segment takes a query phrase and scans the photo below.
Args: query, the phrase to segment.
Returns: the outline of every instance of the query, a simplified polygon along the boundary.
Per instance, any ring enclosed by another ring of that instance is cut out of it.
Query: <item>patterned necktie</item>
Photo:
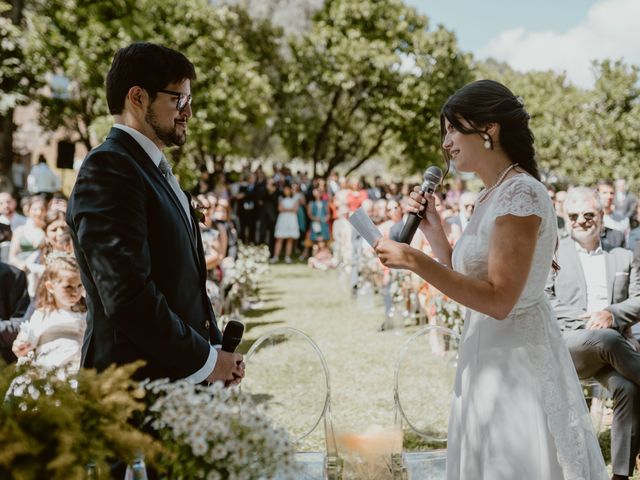
[[[174,192],[176,196],[179,200],[185,212],[188,219],[190,219],[190,212],[187,198],[185,194],[181,189],[179,183],[176,178],[173,174],[170,166],[164,155],[163,155],[161,160],[159,164],[159,168],[165,179]]]

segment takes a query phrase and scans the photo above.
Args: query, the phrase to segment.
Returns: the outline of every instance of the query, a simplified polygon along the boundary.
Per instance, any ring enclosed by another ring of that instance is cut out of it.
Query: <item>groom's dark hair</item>
[[[158,91],[166,88],[168,84],[182,81],[186,79],[194,80],[196,76],[194,65],[180,52],[160,45],[146,42],[137,42],[117,51],[107,76],[106,85],[107,101],[110,113],[114,115],[122,113],[128,92],[134,86],[139,86],[145,89],[149,95],[152,102],[155,98]]]

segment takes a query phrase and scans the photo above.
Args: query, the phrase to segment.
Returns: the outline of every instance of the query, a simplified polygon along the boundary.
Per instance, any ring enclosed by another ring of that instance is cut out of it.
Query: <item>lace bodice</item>
[[[527,174],[518,174],[506,180],[482,203],[476,206],[473,216],[463,235],[456,245],[453,255],[453,265],[455,270],[477,278],[486,279],[488,275],[488,260],[491,240],[496,218],[505,215],[527,216],[535,215],[541,218],[537,242],[531,269],[525,288],[516,307],[525,306],[539,300],[544,291],[544,287],[551,265],[557,237],[556,221],[552,203],[543,184]]]

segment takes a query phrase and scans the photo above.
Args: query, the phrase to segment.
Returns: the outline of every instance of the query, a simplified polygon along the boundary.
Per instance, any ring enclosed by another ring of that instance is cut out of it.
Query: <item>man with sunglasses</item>
[[[80,170],[68,206],[67,218],[87,295],[88,322],[83,349],[84,366],[103,370],[111,364],[123,364],[142,359],[147,363],[137,374],[141,378],[186,379],[194,383],[217,381],[237,384],[245,374],[241,355],[216,350],[222,339],[206,290],[206,269],[200,233],[189,198],[181,189],[162,151],[168,147],[184,145],[187,135],[187,125],[192,116],[191,103],[191,80],[195,79],[195,67],[184,55],[168,48],[150,43],[135,43],[116,52],[107,80],[107,102],[115,123],[104,142],[87,155]]]
[[[587,187],[576,187],[568,192],[564,205],[566,229],[569,235],[560,240],[557,255],[560,270],[551,272],[547,286],[548,293],[578,374],[581,379],[594,378],[612,394],[614,402],[611,455],[614,479],[627,479],[632,473],[640,446],[640,353],[636,350],[637,342],[627,337],[631,327],[640,320],[640,272],[631,251],[621,248],[609,248],[602,243],[600,234],[603,227],[603,208],[597,193]]]

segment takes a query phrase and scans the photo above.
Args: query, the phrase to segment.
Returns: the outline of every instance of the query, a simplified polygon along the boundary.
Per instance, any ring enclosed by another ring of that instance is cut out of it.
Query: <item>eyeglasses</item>
[[[587,212],[573,213],[567,213],[567,216],[571,222],[576,222],[579,218],[581,216],[583,217],[585,221],[589,222],[593,221],[596,217],[598,213],[591,211],[585,211]]]
[[[181,113],[187,105],[187,104],[191,105],[192,100],[192,96],[189,94],[185,94],[185,93],[168,90],[158,90],[158,93],[163,93],[178,97],[176,105],[176,109]]]

